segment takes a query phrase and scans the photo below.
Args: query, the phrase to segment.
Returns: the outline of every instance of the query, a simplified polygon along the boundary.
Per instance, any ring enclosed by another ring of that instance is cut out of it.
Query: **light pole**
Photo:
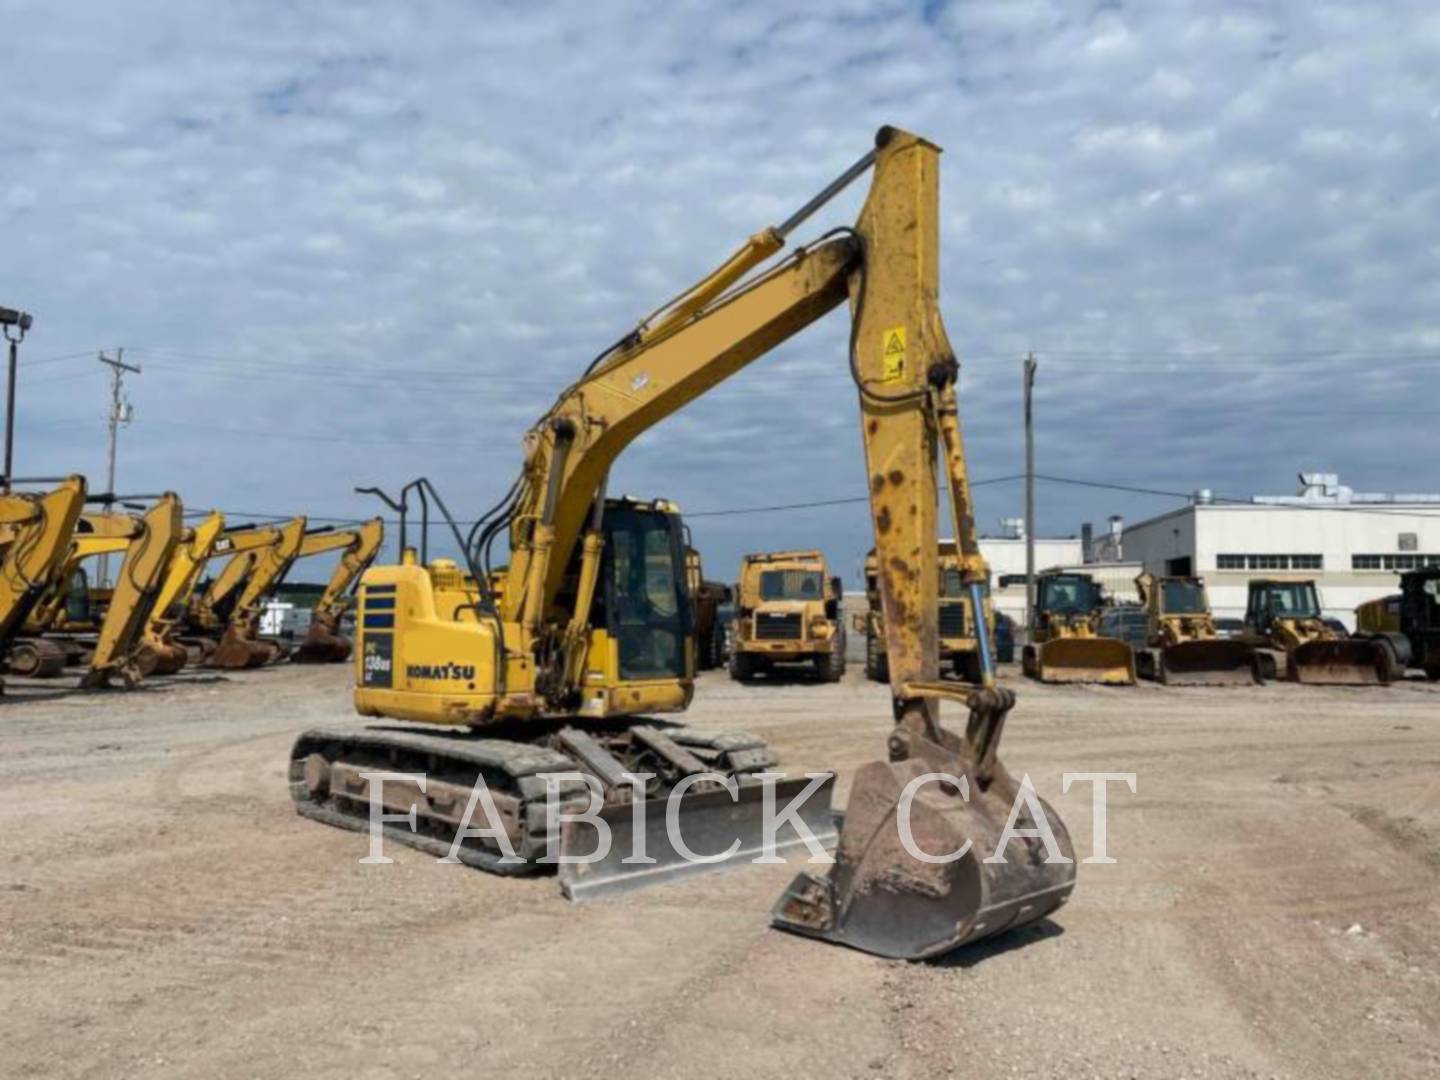
[[[12,309],[0,307],[0,326],[3,326],[5,338],[9,344],[5,447],[4,458],[4,489],[7,493],[11,489],[13,474],[13,452],[14,440],[18,346],[34,322],[30,314]]]

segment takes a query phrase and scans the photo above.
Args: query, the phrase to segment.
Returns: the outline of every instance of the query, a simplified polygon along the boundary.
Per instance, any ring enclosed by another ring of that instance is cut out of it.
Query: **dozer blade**
[[[1167,646],[1161,652],[1160,681],[1170,685],[1254,685],[1261,682],[1258,657],[1253,647],[1235,640],[1216,639],[1189,641]]]
[[[830,875],[804,871],[792,882],[771,913],[776,927],[887,957],[918,961],[1041,919],[1062,906],[1075,885],[1074,851],[1067,830],[1056,812],[1034,795],[1054,842],[1054,859],[1040,837],[1012,838],[1003,852],[1004,862],[991,862],[1020,787],[994,758],[998,732],[1012,697],[998,708],[972,705],[971,732],[982,728],[981,751],[919,740],[915,755],[897,763],[872,762],[856,774]],[[964,851],[950,862],[925,862],[909,853],[901,833],[900,800],[907,783],[929,772],[964,777],[969,791],[931,781],[919,787],[909,808],[908,820],[914,849],[937,858]],[[1015,828],[1035,831],[1037,822],[1023,802]]]
[[[1328,685],[1386,685],[1392,680],[1388,657],[1379,643],[1361,639],[1336,640],[1307,642],[1293,649],[1287,658],[1288,678],[1299,683]]]
[[[1136,680],[1134,652],[1125,642],[1111,638],[1058,638],[1038,645],[1037,650],[1039,680],[1048,683],[1097,683],[1115,685],[1133,685]]]
[[[611,844],[607,855],[595,862],[559,863],[558,874],[562,891],[571,900],[580,901],[634,890],[766,857],[810,850],[799,831],[786,821],[767,839],[764,786],[756,782],[741,782],[737,799],[724,790],[690,791],[680,799],[674,821],[678,837],[667,826],[667,799],[647,799],[644,803],[610,806],[597,814],[610,828]],[[838,831],[830,808],[834,781],[833,773],[815,785],[795,814],[827,852],[834,847]],[[599,832],[590,822],[565,822],[561,830],[560,856],[585,856],[597,850]],[[778,781],[774,786],[774,807],[778,813],[813,782],[806,778]],[[643,829],[643,849],[637,846],[636,825]],[[651,862],[632,861],[642,852]]]

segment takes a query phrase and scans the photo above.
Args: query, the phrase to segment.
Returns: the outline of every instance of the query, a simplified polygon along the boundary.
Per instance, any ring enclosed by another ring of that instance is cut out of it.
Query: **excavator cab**
[[[1057,572],[1039,575],[1030,641],[1025,647],[1021,659],[1026,676],[1050,683],[1095,683],[1132,686],[1136,680],[1135,654],[1127,643],[1118,639],[1098,636],[1094,624],[1103,605],[1102,589],[1089,574]]]

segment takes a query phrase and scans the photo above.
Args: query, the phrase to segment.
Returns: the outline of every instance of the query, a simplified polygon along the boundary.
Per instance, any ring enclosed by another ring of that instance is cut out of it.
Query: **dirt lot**
[[[289,740],[300,727],[347,718],[347,669],[282,668],[223,679],[180,677],[128,696],[61,695],[18,686],[0,707],[0,1009],[4,1076],[429,1077],[438,1075],[855,1076],[1437,1076],[1440,1063],[1440,687],[1413,682],[1383,691],[1271,686],[1249,690],[1053,688],[1023,685],[1003,756],[1061,810],[1083,854],[1092,842],[1088,786],[1060,795],[1062,771],[1135,771],[1138,794],[1113,789],[1108,846],[1118,864],[1082,866],[1075,899],[1050,923],[930,965],[887,962],[768,930],[767,909],[790,875],[787,867],[748,867],[581,907],[566,904],[552,879],[502,880],[396,848],[393,866],[360,866],[366,839],[301,820],[290,809],[283,776]],[[753,729],[779,747],[786,767],[849,770],[882,752],[887,694],[853,670],[842,686],[743,687],[706,675],[692,722]]]

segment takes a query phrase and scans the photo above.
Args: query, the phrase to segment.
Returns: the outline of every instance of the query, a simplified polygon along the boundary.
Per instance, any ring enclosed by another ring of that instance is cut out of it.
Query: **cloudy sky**
[[[868,148],[880,123],[909,127],[943,146],[943,307],[963,364],[962,403],[974,476],[999,479],[1021,471],[1020,356],[1037,352],[1038,467],[1050,475],[1175,491],[1290,492],[1299,469],[1333,470],[1358,489],[1439,491],[1440,279],[1440,10],[1430,3],[854,2],[596,3],[5,3],[0,154],[0,304],[32,310],[37,324],[23,347],[17,471],[27,475],[84,470],[102,488],[108,381],[93,352],[125,345],[136,422],[121,434],[121,490],[179,489],[189,507],[350,518],[373,508],[350,489],[429,475],[463,517],[495,501],[518,470],[520,435],[565,380],[652,307],[704,273],[759,227],[779,221]],[[692,513],[864,495],[854,396],[844,368],[845,318],[838,313],[641,439],[620,465],[611,490],[672,497]],[[819,544],[848,576],[869,544],[863,505],[693,519],[697,539],[722,578],[748,548]],[[1071,534],[1082,521],[1162,512],[1175,500],[1045,483],[1038,491],[1042,532]],[[1020,511],[1021,486],[1009,481],[977,489],[982,526]],[[854,218],[863,184],[807,225],[809,236]]]

